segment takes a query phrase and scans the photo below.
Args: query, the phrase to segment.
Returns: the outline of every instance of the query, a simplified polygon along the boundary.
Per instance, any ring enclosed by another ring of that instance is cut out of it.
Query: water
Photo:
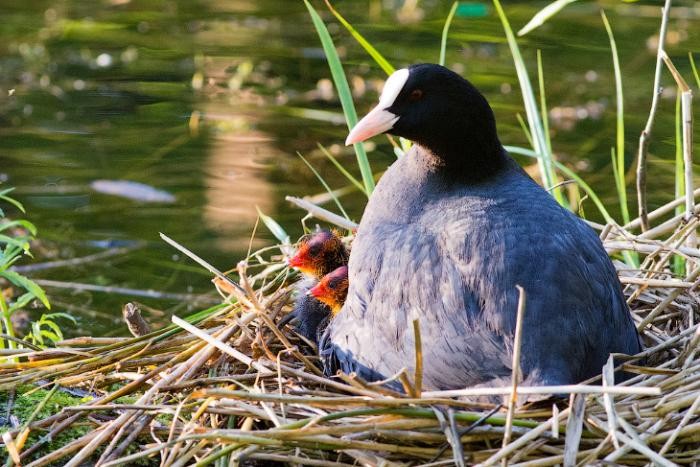
[[[346,131],[319,43],[303,3],[294,1],[136,1],[1,2],[3,17],[0,33],[0,176],[25,204],[42,240],[35,250],[37,262],[80,257],[118,247],[132,248],[128,253],[77,266],[31,272],[32,278],[214,297],[208,274],[158,239],[162,231],[223,270],[233,267],[248,249],[258,207],[283,225],[294,239],[302,233],[301,212],[284,202],[284,196],[323,193],[323,187],[295,153],[299,150],[335,189],[348,184],[317,150],[317,142],[326,146],[357,175],[353,154],[341,145]],[[520,41],[535,80],[535,50],[541,48],[555,153],[593,186],[614,215],[618,214],[609,153],[615,137],[614,81],[608,40],[596,4],[584,3],[570,6],[549,23]],[[500,24],[488,2],[465,9],[466,15],[455,18],[448,41],[447,64],[469,78],[488,96],[497,115],[501,139],[507,144],[528,145],[515,115],[523,112],[517,80]],[[451,2],[423,1],[417,8],[397,8],[402,2],[372,0],[362,2],[336,1],[335,6],[396,66],[437,59],[442,26]],[[648,113],[654,62],[653,44],[658,26],[658,2],[623,3],[603,1],[617,38],[625,88],[626,158],[631,166],[638,136]],[[46,287],[56,311],[69,311],[78,318],[78,325],[67,330],[69,334],[124,335],[120,307],[134,298],[150,307],[145,314],[154,324],[165,323],[171,313],[184,314],[193,309],[191,300],[139,298],[129,295]],[[673,194],[674,122],[675,90],[669,74],[651,147],[650,199],[655,206],[669,199]],[[354,89],[360,115],[372,106],[384,76],[351,37],[326,14],[322,2],[314,2],[329,26]],[[700,49],[699,13],[693,2],[673,2],[679,5],[670,24],[668,52],[686,79],[694,84],[686,53]],[[515,28],[522,26],[545,2],[507,2],[506,9]],[[395,158],[386,140],[376,138],[370,155],[374,171],[380,171]],[[341,200],[355,221],[360,219],[364,198],[352,191]],[[259,228],[251,245],[255,248],[275,241],[264,228]],[[145,185],[125,198],[124,182]],[[582,206],[591,219],[601,218],[588,200]],[[631,173],[629,199],[635,198]]]

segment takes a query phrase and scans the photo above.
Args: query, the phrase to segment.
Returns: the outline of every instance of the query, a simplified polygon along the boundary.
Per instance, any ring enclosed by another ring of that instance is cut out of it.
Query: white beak
[[[346,139],[345,144],[349,145],[361,142],[371,137],[385,132],[391,129],[399,118],[398,116],[382,108],[379,105],[372,110],[353,127]]]
[[[387,80],[381,94],[378,105],[372,110],[353,127],[344,143],[347,145],[358,143],[363,141],[371,137],[385,132],[393,128],[393,126],[400,117],[384,109],[389,108],[393,104],[409,77],[409,70],[405,68],[395,71]]]

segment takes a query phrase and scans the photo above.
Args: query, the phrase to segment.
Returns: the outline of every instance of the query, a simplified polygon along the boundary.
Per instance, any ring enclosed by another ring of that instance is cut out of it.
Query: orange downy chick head
[[[348,253],[339,236],[334,232],[327,230],[322,230],[306,236],[301,239],[296,253],[288,262],[289,266],[297,269],[301,272],[305,274],[316,278],[320,278],[342,265],[347,263],[348,257]]]
[[[309,290],[310,295],[329,306],[334,315],[338,313],[342,307],[347,297],[349,283],[348,276],[348,267],[344,265],[336,269],[332,272],[324,276],[318,284]]]

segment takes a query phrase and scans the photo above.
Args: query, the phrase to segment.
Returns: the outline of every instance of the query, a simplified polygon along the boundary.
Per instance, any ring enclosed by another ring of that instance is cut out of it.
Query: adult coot
[[[388,78],[378,105],[352,129],[345,143],[356,143],[383,132],[407,138],[415,143],[410,151],[391,166],[379,182],[365,209],[349,260],[350,284],[346,303],[328,327],[321,348],[328,374],[338,369],[372,379],[390,376],[406,366],[412,372],[415,351],[411,321],[419,318],[423,345],[423,385],[429,389],[449,389],[482,384],[501,385],[510,378],[518,292],[515,285],[522,285],[527,293],[523,332],[521,365],[525,385],[554,385],[575,383],[599,373],[611,352],[634,354],[642,349],[613,266],[596,234],[580,219],[561,207],[508,156],[498,139],[493,112],[483,95],[473,85],[445,67],[432,64],[421,64],[397,71]]]

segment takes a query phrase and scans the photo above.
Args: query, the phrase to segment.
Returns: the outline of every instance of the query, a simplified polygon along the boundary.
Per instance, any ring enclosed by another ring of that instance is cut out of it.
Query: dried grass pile
[[[696,288],[700,280],[700,252],[695,235],[698,219],[676,216],[641,234],[630,233],[638,226],[606,226],[600,233],[610,253],[631,252],[639,255],[642,264],[638,270],[621,269],[620,273],[636,322],[642,331],[647,350],[624,366],[636,376],[619,386],[588,384],[566,389],[573,393],[570,399],[551,399],[513,409],[468,403],[444,393],[421,393],[414,375],[402,375],[409,394],[404,395],[342,375],[332,379],[323,378],[312,351],[288,329],[280,329],[274,324],[290,310],[292,282],[284,262],[285,245],[260,251],[239,265],[238,284],[218,279],[219,288],[233,292],[223,304],[183,320],[175,318],[173,326],[142,337],[104,342],[96,338],[65,340],[59,348],[6,357],[0,365],[0,390],[7,390],[25,384],[82,388],[98,395],[93,400],[29,424],[29,430],[50,439],[75,424],[90,427],[87,433],[52,453],[36,455],[42,442],[24,445],[27,431],[13,430],[3,437],[12,457],[21,457],[22,465],[129,465],[146,461],[164,466],[205,465],[269,465],[270,460],[292,465],[348,466],[353,465],[492,465],[503,461],[522,466],[585,465],[600,462],[630,465],[659,464],[691,464],[700,461],[700,359],[696,356],[700,333]],[[686,276],[678,279],[669,271],[678,256],[686,260]],[[651,221],[668,217],[680,200],[650,214]],[[509,392],[511,388],[497,388],[490,392]],[[323,211],[315,207],[314,215],[324,217]]]

